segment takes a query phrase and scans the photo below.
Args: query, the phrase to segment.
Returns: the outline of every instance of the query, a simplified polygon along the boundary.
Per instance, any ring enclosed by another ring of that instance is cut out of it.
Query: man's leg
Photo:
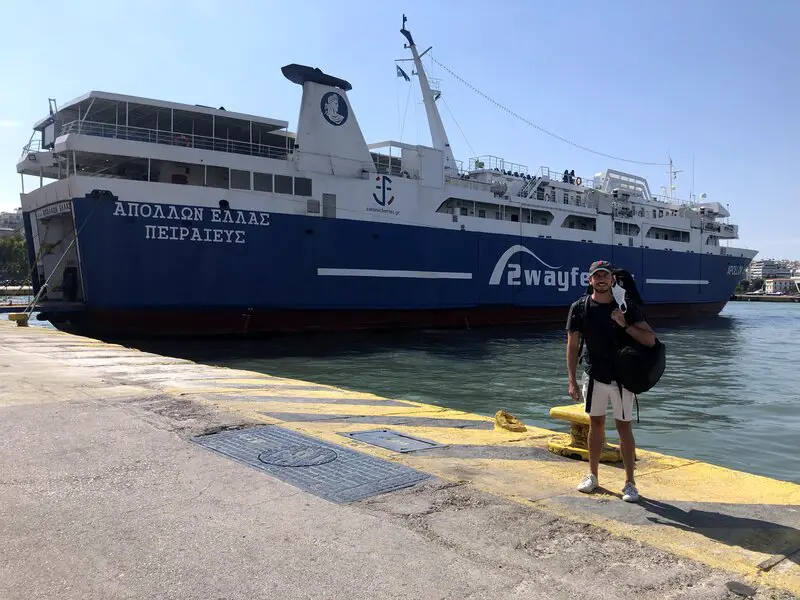
[[[623,387],[621,395],[619,388],[615,384],[615,389],[612,395],[612,404],[616,426],[620,440],[620,444],[626,475],[626,481],[623,491],[623,500],[631,502],[638,501],[639,497],[635,482],[634,472],[635,468],[635,442],[632,430],[633,394]]]
[[[604,385],[586,378],[582,389],[585,405],[585,411],[590,417],[590,424],[587,444],[589,452],[590,474],[586,476],[577,488],[580,492],[588,493],[594,490],[599,484],[598,470],[600,457],[605,438],[605,415],[609,400],[607,391]]]
[[[635,456],[635,442],[632,430],[632,425],[631,421],[624,421],[616,419],[616,426],[619,436],[621,449],[626,475],[626,481],[635,484],[634,476]]]
[[[590,470],[592,474],[598,477],[599,462],[603,446],[605,442],[605,416],[590,416],[590,425],[588,437],[588,441]]]

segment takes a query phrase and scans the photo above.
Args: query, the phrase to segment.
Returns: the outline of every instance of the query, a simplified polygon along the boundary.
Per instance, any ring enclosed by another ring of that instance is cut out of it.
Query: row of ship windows
[[[61,171],[61,164],[59,164],[59,177],[68,176],[74,169],[75,174],[184,185],[276,193],[309,197],[312,196],[312,180],[308,178],[236,169],[219,166],[188,163],[178,163],[164,160],[117,156],[112,158],[105,155],[89,153],[76,153],[72,161],[68,161],[65,171]]]
[[[613,212],[614,216],[627,217],[633,217],[638,216],[644,218],[645,216],[646,209],[642,208],[637,211],[637,210],[629,208],[616,208]],[[662,218],[666,216],[677,216],[677,211],[666,210],[662,209],[652,209],[652,218]]]
[[[690,232],[662,229],[649,231],[647,237],[661,240],[682,242],[686,243],[690,242]],[[562,226],[566,228],[596,231],[596,224],[593,219],[570,218]],[[615,234],[619,235],[638,236],[641,230],[637,225],[623,222],[615,222]],[[524,222],[536,224],[549,225],[552,219],[538,216],[531,211],[526,211]],[[459,207],[459,213],[463,216],[474,216],[476,211],[479,218],[486,218],[486,209],[470,210],[466,207]],[[513,212],[509,215],[511,222],[519,222],[519,214]],[[495,219],[502,220],[502,213],[498,211],[492,211]]]
[[[209,166],[205,181],[205,185],[212,187],[228,188],[234,190],[258,191],[301,196],[312,196],[312,180],[308,178],[296,177],[292,176],[240,170]],[[186,168],[184,172],[174,172],[170,174],[169,182],[174,184],[189,185],[198,185],[190,176],[191,168]],[[214,177],[210,177],[213,171]]]
[[[281,175],[230,169],[230,189],[270,192],[303,196],[312,196],[312,180],[308,178],[296,177]]]

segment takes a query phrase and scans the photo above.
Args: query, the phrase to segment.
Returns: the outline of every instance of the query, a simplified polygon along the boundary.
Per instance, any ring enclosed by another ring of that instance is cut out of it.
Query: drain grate
[[[403,453],[432,448],[440,448],[445,447],[445,445],[386,429],[375,430],[358,432],[350,432],[342,433],[341,435],[387,449]]]
[[[201,446],[256,468],[298,488],[333,502],[342,503],[352,502],[371,496],[411,486],[431,476],[405,466],[332,444],[277,426],[266,426],[226,431],[194,438],[194,442]]]

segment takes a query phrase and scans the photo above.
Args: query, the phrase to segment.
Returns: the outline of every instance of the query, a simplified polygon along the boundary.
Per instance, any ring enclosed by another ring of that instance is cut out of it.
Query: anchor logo
[[[377,194],[373,192],[373,198],[377,204],[384,206],[391,205],[394,199],[393,194],[387,201],[387,192],[393,189],[386,184],[391,184],[391,180],[388,176],[382,175],[376,176],[376,181],[382,182],[375,187],[382,192],[380,199]]]

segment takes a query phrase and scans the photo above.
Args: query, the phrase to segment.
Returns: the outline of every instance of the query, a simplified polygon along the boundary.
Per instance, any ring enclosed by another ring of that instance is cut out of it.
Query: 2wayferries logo
[[[510,286],[540,286],[553,287],[562,292],[566,292],[579,285],[585,288],[588,284],[588,272],[582,272],[578,266],[567,270],[559,266],[553,266],[547,263],[526,247],[521,245],[514,245],[506,250],[495,265],[489,280],[489,285],[496,286],[504,282]],[[521,264],[508,262],[518,253],[528,254],[534,258],[541,264],[541,268],[523,269]]]
[[[374,179],[378,184],[374,187],[379,191],[372,194],[374,202],[384,208],[368,207],[366,212],[373,212],[389,214],[395,216],[399,214],[399,210],[386,208],[394,202],[395,196],[390,193],[392,189],[390,186],[392,179],[385,175],[379,175]]]

